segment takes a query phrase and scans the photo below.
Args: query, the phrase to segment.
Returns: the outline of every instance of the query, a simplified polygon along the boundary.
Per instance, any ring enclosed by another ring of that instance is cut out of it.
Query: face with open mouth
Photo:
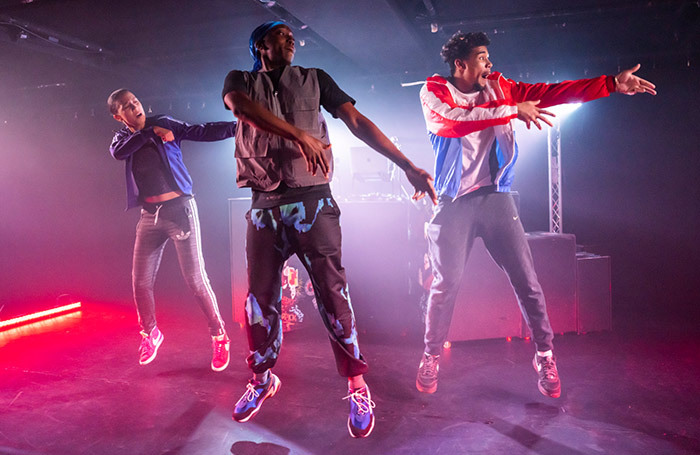
[[[467,59],[459,59],[464,69],[460,77],[464,82],[466,86],[472,87],[472,90],[479,91],[483,89],[487,83],[486,79],[491,73],[492,64],[489,59],[489,54],[486,46],[480,46],[473,48]]]
[[[119,107],[116,114],[114,116],[115,119],[122,122],[132,130],[139,130],[143,129],[145,125],[146,117],[142,106],[138,98],[130,92],[126,92],[119,100]]]

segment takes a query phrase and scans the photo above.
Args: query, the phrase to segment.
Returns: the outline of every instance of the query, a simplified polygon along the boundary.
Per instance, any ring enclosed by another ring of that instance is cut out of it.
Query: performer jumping
[[[133,291],[142,338],[139,350],[139,364],[145,365],[153,361],[164,338],[156,324],[155,303],[153,290],[156,276],[165,246],[170,238],[174,243],[183,276],[207,318],[212,339],[213,353],[211,367],[214,371],[222,371],[228,366],[230,341],[226,333],[215,296],[205,269],[201,246],[200,227],[197,207],[192,191],[192,180],[183,162],[180,144],[182,140],[203,141],[219,141],[235,135],[236,122],[220,122],[192,125],[161,115],[146,117],[142,105],[133,93],[126,89],[118,89],[110,95],[107,102],[109,109],[115,120],[123,123],[124,127],[116,132],[109,151],[115,159],[125,161],[127,197],[127,209],[141,205],[141,215],[137,226],[132,269]]]
[[[296,253],[312,279],[318,308],[329,335],[339,374],[348,378],[350,409],[347,426],[352,437],[367,437],[374,427],[374,403],[363,377],[368,368],[359,348],[356,327],[341,256],[340,210],[330,191],[333,160],[325,121],[320,111],[321,106],[345,123],[352,133],[403,169],[416,191],[413,198],[435,197],[429,173],[414,166],[375,125],[354,107],[354,100],[339,88],[330,76],[322,70],[291,65],[295,52],[295,41],[291,29],[281,21],[271,21],[260,25],[251,34],[249,48],[255,63],[252,71],[231,71],[226,78],[222,95],[226,105],[240,121],[236,135],[237,182],[239,186],[252,188],[252,206],[246,217],[248,222],[246,244],[249,289],[246,304],[246,322],[250,351],[247,361],[254,375],[232,413],[236,421],[245,422],[256,414],[264,401],[278,392],[281,382],[270,370],[275,365],[282,342],[280,307],[281,272],[285,259]]]
[[[484,33],[458,33],[451,37],[443,47],[441,55],[450,68],[451,75],[447,78],[437,75],[429,78],[419,94],[435,157],[435,187],[440,198],[428,227],[429,250],[434,279],[431,285],[427,311],[425,334],[425,351],[420,363],[416,383],[418,390],[427,393],[436,392],[438,382],[439,358],[448,332],[465,263],[475,238],[481,236],[489,253],[508,277],[516,294],[522,314],[531,332],[536,348],[533,365],[538,374],[538,388],[545,396],[560,397],[561,386],[553,350],[553,333],[547,314],[544,296],[536,275],[530,250],[513,198],[509,193],[518,152],[511,121],[516,117],[539,128],[541,120],[550,125],[542,108],[564,103],[592,101],[615,92],[630,95],[641,93],[656,94],[653,84],[634,75],[640,65],[611,76],[549,84],[542,83],[532,84],[512,81],[493,71],[487,47],[491,43]]]

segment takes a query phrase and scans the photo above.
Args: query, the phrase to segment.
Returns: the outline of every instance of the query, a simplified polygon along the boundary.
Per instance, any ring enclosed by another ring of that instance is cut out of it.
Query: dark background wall
[[[131,305],[130,280],[131,255],[137,211],[124,212],[123,164],[112,159],[107,149],[117,123],[108,115],[103,101],[112,89],[129,85],[154,113],[166,113],[193,123],[233,118],[220,102],[219,90],[227,69],[248,67],[245,44],[230,47],[217,55],[236,55],[204,63],[190,54],[179,63],[174,49],[166,65],[147,66],[145,73],[131,60],[117,63],[114,72],[8,42],[0,42],[2,53],[0,76],[0,151],[0,307],[29,308],[66,292],[81,300]],[[490,50],[497,69],[514,79],[552,81],[615,72],[639,61],[644,65],[638,74],[656,83],[659,96],[613,96],[584,105],[563,121],[562,129],[564,228],[590,251],[612,256],[614,320],[617,328],[696,329],[700,320],[698,281],[700,250],[695,232],[700,224],[698,178],[700,174],[700,125],[698,48],[676,52],[650,54],[634,46],[634,32],[630,32],[630,42],[618,58],[604,55],[557,61],[533,51],[524,53],[496,33]],[[437,61],[415,57],[422,62],[404,73],[376,68],[376,72],[345,66],[345,57],[330,57],[313,48],[298,47],[297,64],[323,66],[358,102],[357,106],[389,135],[398,137],[406,154],[420,166],[432,169],[432,158],[417,97],[418,87],[400,87],[399,82],[417,80],[445,69]],[[225,317],[231,317],[230,300],[227,198],[249,195],[236,187],[232,139],[215,144],[184,143],[185,161],[193,177],[202,223],[205,260]],[[547,165],[545,136],[529,135],[533,140],[523,147],[514,187],[521,193],[522,218],[527,231],[547,230]],[[158,301],[188,302],[172,248],[167,250],[156,289]],[[582,25],[578,41],[562,43],[547,51],[564,56],[577,53],[595,33]],[[238,18],[245,38],[254,25],[275,16],[256,5]],[[347,167],[346,141],[342,126],[332,120],[340,177]],[[68,2],[44,2],[69,18]],[[435,57],[440,47],[427,42],[425,54]],[[542,42],[548,35],[527,31],[533,42]],[[0,6],[14,14],[26,12],[18,5]],[[532,68],[522,68],[526,56],[533,61]]]

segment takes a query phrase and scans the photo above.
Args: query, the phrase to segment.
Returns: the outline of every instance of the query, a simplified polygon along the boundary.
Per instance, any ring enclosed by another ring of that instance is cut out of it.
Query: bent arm
[[[186,140],[202,142],[218,141],[235,136],[236,126],[236,122],[210,122],[202,124],[191,124],[168,117],[162,126],[174,132],[178,140]]]
[[[223,99],[225,103],[239,120],[250,124],[257,128],[267,132],[296,142],[306,133],[300,129],[278,117],[258,103],[250,99],[247,94],[237,91],[233,91],[226,94]]]
[[[477,105],[471,105],[457,102],[449,88],[445,79],[439,76],[433,76],[428,79],[420,92],[420,99],[426,125],[429,131],[440,136],[456,138],[491,127],[506,124],[517,117],[517,109],[512,101],[505,99],[496,99]]]
[[[109,149],[112,156],[118,160],[124,160],[136,152],[142,147],[151,139],[157,137],[151,128],[147,128],[142,130],[136,131],[131,134],[126,133],[123,131],[118,132],[114,137]]]
[[[263,106],[250,99],[248,95],[239,91],[231,91],[224,96],[224,102],[239,120],[250,124],[259,129],[295,142],[298,146],[307,163],[307,169],[314,175],[319,167],[323,174],[327,176],[330,168],[323,152],[331,146],[326,144],[297,127],[276,116]]]

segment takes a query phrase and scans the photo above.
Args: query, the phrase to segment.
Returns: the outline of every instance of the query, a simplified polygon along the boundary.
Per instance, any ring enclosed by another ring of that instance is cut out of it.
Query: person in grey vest
[[[354,107],[355,101],[338,87],[331,77],[322,70],[291,65],[295,52],[295,40],[291,29],[284,22],[272,21],[261,25],[252,32],[249,45],[255,64],[252,71],[231,71],[226,77],[222,94],[225,105],[239,120],[236,136],[237,185],[252,189],[252,206],[247,215],[246,254],[248,270],[248,292],[246,302],[246,327],[250,350],[247,362],[253,373],[245,392],[235,406],[232,419],[243,423],[255,415],[264,401],[279,390],[281,380],[271,372],[279,355],[282,340],[281,309],[281,273],[285,260],[296,253],[311,277],[319,312],[327,329],[339,374],[348,378],[350,412],[347,424],[351,437],[367,437],[374,427],[374,403],[363,377],[369,368],[359,349],[357,331],[341,256],[340,210],[331,193],[329,184],[333,171],[332,153],[326,124],[319,107],[343,121],[354,135],[399,166],[415,188],[414,200],[428,195],[434,202],[436,197],[429,173],[414,166],[375,125]]]

